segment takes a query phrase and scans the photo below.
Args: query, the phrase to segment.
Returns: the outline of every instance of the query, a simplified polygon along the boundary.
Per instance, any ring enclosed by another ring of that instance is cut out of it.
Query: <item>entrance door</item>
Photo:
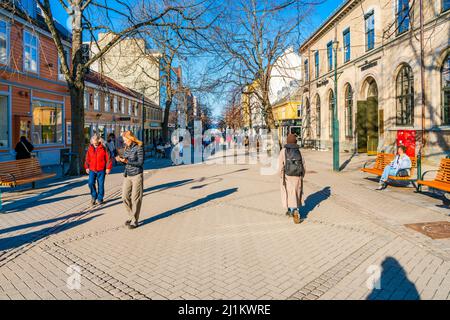
[[[357,130],[358,148],[358,152],[361,153],[376,154],[378,145],[378,103],[376,98],[369,97],[366,101],[357,101],[357,111],[356,120]]]

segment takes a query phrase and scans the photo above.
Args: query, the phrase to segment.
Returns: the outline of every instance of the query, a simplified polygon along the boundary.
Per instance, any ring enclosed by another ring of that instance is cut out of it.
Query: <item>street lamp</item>
[[[340,171],[339,158],[339,132],[338,111],[337,96],[338,98],[337,89],[337,54],[339,43],[336,39],[333,43],[334,55],[334,107],[332,115],[333,115],[332,123],[333,135],[333,171],[338,172]]]

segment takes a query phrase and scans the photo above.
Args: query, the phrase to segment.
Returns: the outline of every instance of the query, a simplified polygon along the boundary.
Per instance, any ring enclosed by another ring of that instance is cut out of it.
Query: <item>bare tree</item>
[[[178,30],[193,30],[197,28],[195,18],[198,13],[196,9],[194,17],[190,15],[191,11],[196,6],[191,4],[185,5],[181,4],[176,1],[164,1],[164,5],[144,19],[133,14],[137,6],[130,6],[128,2],[124,0],[61,0],[50,3],[50,0],[38,0],[37,3],[42,12],[47,26],[52,35],[61,63],[61,71],[65,78],[70,92],[72,123],[72,152],[78,155],[78,165],[72,160],[69,171],[70,174],[78,174],[77,167],[81,169],[85,151],[83,138],[84,116],[83,98],[85,86],[84,82],[85,76],[91,65],[96,62],[115,45],[123,39],[136,33],[144,27],[165,28],[172,28]],[[67,61],[65,54],[61,36],[56,26],[53,16],[53,11],[58,5],[64,9],[71,19],[72,35],[72,50],[70,61]],[[111,33],[115,35],[105,44],[98,47],[98,51],[87,59],[83,47],[83,38],[90,36],[93,40],[98,32]],[[145,0],[140,3],[144,7]]]
[[[270,99],[270,82],[273,70],[277,62],[291,45],[299,42],[299,37],[304,19],[308,16],[315,4],[323,3],[323,0],[287,0],[280,2],[276,2],[268,0],[243,0],[237,1],[224,1],[222,13],[212,31],[210,38],[211,45],[209,51],[214,57],[211,62],[205,81],[210,87],[230,85],[240,87],[246,94],[250,94],[256,97],[264,122],[269,130],[274,128],[274,121]],[[219,76],[213,79],[207,79],[211,74]],[[250,114],[257,110],[249,110]],[[256,107],[251,102],[252,108]]]

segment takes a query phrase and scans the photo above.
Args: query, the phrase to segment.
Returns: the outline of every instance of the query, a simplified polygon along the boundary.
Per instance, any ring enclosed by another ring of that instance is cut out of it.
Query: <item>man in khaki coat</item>
[[[300,209],[302,205],[303,183],[303,178],[305,174],[305,164],[298,145],[296,137],[294,134],[289,134],[287,138],[287,142],[280,152],[278,161],[281,186],[281,199],[282,205],[286,210],[286,215],[293,216],[294,222],[297,224],[303,221],[300,216]]]

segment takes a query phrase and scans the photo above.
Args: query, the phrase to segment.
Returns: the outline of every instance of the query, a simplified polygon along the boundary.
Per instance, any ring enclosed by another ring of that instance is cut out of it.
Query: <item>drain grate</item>
[[[443,239],[450,238],[450,222],[446,221],[438,221],[436,222],[419,223],[413,224],[406,224],[405,226],[421,233],[433,239]]]

